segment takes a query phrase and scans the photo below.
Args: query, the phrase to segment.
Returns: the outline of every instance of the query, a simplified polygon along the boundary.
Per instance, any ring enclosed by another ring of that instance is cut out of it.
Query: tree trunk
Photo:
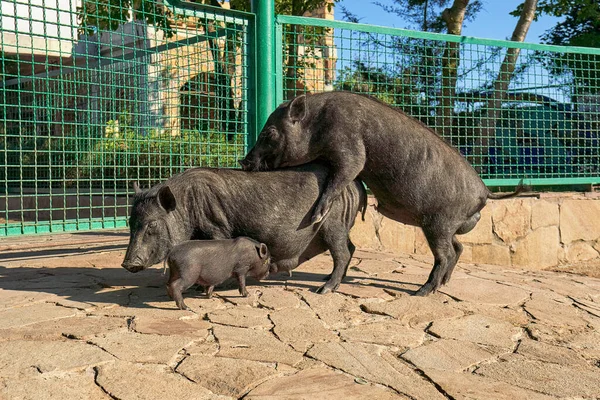
[[[460,56],[459,52],[460,44],[455,42],[447,42],[442,59],[442,88],[441,93],[442,97],[441,102],[442,105],[438,112],[441,116],[436,124],[436,128],[446,137],[451,133],[456,86],[458,68],[460,63]],[[454,0],[453,5],[442,12],[442,18],[446,24],[448,34],[461,35],[465,13],[470,0]]]
[[[486,103],[486,114],[481,126],[480,134],[475,143],[474,150],[474,158],[472,161],[479,173],[486,172],[485,163],[490,142],[493,142],[495,135],[497,121],[501,115],[501,107],[503,102],[507,96],[507,90],[515,68],[520,51],[518,48],[508,48],[493,87],[492,99]],[[537,0],[525,0],[522,12],[511,37],[511,41],[522,42],[525,40],[527,33],[534,18],[537,6]]]

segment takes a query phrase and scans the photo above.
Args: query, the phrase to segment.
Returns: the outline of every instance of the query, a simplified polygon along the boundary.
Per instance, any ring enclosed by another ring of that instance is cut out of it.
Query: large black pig
[[[418,291],[418,295],[427,295],[448,281],[463,249],[455,235],[470,232],[480,219],[480,210],[485,206],[487,198],[503,198],[513,196],[523,190],[521,185],[515,194],[497,195],[490,193],[474,169],[457,151],[421,122],[369,96],[340,91],[299,96],[281,105],[270,115],[254,147],[240,163],[244,170],[270,170],[303,164],[319,159],[328,162],[331,168],[327,183],[311,218],[311,222],[316,223],[324,218],[343,189],[358,176],[366,183],[378,200],[378,211],[396,221],[422,228],[435,259],[434,266],[427,281]]]
[[[349,238],[349,232],[361,207],[364,215],[366,204],[366,193],[361,180],[351,181],[331,205],[331,212],[318,224],[311,224],[310,219],[313,209],[321,194],[328,175],[328,168],[318,163],[311,164],[265,173],[226,169],[194,168],[174,176],[144,192],[136,190],[130,218],[130,240],[122,266],[129,271],[137,272],[162,261],[175,245],[191,239],[224,239],[246,236],[267,245],[271,255],[272,271],[289,271],[305,261],[329,249],[334,262],[334,268],[329,280],[318,291],[325,293],[336,289],[345,274],[355,248]]]

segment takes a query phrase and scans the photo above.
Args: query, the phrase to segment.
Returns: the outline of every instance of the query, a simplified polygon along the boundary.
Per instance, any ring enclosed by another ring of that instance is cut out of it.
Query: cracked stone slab
[[[119,359],[132,362],[159,363],[167,364],[175,357],[180,350],[193,341],[201,338],[188,337],[184,336],[169,336],[149,334],[143,334],[132,332],[111,332],[102,336],[93,338],[89,341],[102,348]]]
[[[542,294],[534,293],[531,300],[528,301],[523,308],[535,318],[537,323],[549,325],[557,327],[564,327],[570,330],[582,330],[587,326],[587,322],[581,317],[581,311],[578,311],[571,301],[565,298],[562,302],[556,299]]]
[[[76,315],[79,311],[75,309],[63,307],[50,303],[40,303],[32,305],[7,309],[0,311],[0,329],[4,329],[22,326],[35,323],[69,317]]]
[[[507,383],[486,378],[478,375],[467,373],[461,373],[438,370],[428,370],[426,375],[435,382],[448,394],[455,400],[471,400],[478,399],[485,400],[489,399],[500,400],[513,400],[517,399],[538,400],[552,400],[556,398],[511,385]]]
[[[380,322],[359,325],[340,331],[340,336],[344,341],[353,342],[360,342],[378,344],[387,346],[391,346],[405,350],[409,348],[417,347],[423,343],[426,334],[422,331],[406,327],[406,326],[395,321],[384,321]]]
[[[370,275],[376,275],[382,273],[388,273],[392,272],[400,267],[399,263],[393,260],[383,260],[363,259],[357,267],[361,271]]]
[[[176,320],[182,318],[189,318],[197,315],[192,312],[184,310],[178,310],[176,307],[174,302],[171,306],[170,301],[167,305],[163,304],[162,306],[156,308],[147,306],[139,307],[115,306],[98,309],[92,311],[91,314],[96,315],[100,315],[116,317],[154,318],[159,319],[167,319]],[[186,305],[188,301],[186,297]]]
[[[292,366],[303,360],[303,355],[275,338],[271,332],[260,330],[256,330],[216,325],[213,329],[213,333],[219,344],[219,352],[217,356],[266,362],[278,362]]]
[[[483,361],[491,359],[498,356],[489,350],[470,342],[442,339],[435,342],[415,348],[409,350],[401,355],[405,359],[425,371],[432,369],[448,370],[458,372]]]
[[[583,299],[570,296],[571,300],[575,303],[575,306],[592,315],[596,317],[600,318],[600,303],[598,303],[587,301]]]
[[[301,309],[289,309],[273,312],[269,315],[275,325],[274,332],[280,340],[291,345],[295,349],[304,353],[312,344],[327,341],[338,341],[337,335],[327,329],[312,310],[308,309]]]
[[[433,385],[422,378],[414,371],[380,346],[370,344],[329,342],[315,344],[308,352],[309,356],[352,375],[388,386],[415,399],[446,399]]]
[[[81,372],[58,374],[41,374],[25,377],[8,379],[4,382],[0,382],[0,398],[7,399],[21,399],[25,400],[48,399],[91,400],[110,400],[110,397],[101,390],[94,382],[95,375],[93,369],[89,368],[88,370]]]
[[[530,321],[528,316],[522,308],[518,306],[514,306],[514,308],[491,305],[487,305],[463,302],[459,302],[456,306],[466,314],[477,314],[489,317],[495,319],[507,322],[514,326],[526,326]]]
[[[381,299],[387,301],[395,298],[389,294],[382,288],[374,285],[368,284],[362,284],[362,280],[361,282],[342,283],[336,291],[337,292],[354,298],[365,299],[370,299],[374,298]]]
[[[434,321],[428,331],[436,336],[443,338],[447,338],[504,348],[512,349],[517,340],[521,337],[523,331],[519,328],[514,326],[507,322],[480,315],[469,315],[458,319]]]
[[[31,324],[25,326],[6,329],[0,329],[0,342],[5,341],[22,339],[29,340],[63,340],[65,337],[86,340],[96,335],[114,330],[123,329],[127,329],[127,319],[118,317],[93,316],[75,315],[77,316],[63,318]]]
[[[152,400],[158,399],[165,400],[181,400],[185,399],[204,400],[220,400],[233,399],[230,397],[217,395],[202,386],[187,379],[179,374],[172,372],[166,365],[150,364],[144,365],[119,361],[114,363],[99,366],[96,382],[114,398],[121,399]]]
[[[527,284],[534,288],[539,292],[552,292],[564,296],[571,296],[578,297],[585,293],[593,293],[594,290],[582,283],[573,279],[570,275],[556,273],[552,275],[546,273],[537,277]]]
[[[238,306],[245,306],[258,307],[258,300],[260,293],[259,289],[255,287],[248,286],[247,289],[248,293],[248,297],[241,296],[237,288],[233,289],[215,291],[214,294],[218,298]],[[187,305],[187,298],[186,303]]]
[[[319,367],[302,370],[294,375],[286,376],[269,380],[249,392],[245,399],[252,400],[293,400],[316,399],[337,399],[352,400],[375,399],[380,400],[407,399],[407,397],[399,395],[385,387],[371,384],[360,384],[350,377],[342,373],[325,368]]]
[[[94,346],[78,341],[32,341],[17,340],[13,341],[0,343],[0,376],[4,377],[28,374],[36,370],[36,372],[71,371],[82,370],[89,366],[103,363],[114,360],[111,355]]]
[[[595,361],[600,360],[600,332],[596,331],[591,331],[589,332],[584,332],[573,336],[568,343],[568,347],[569,346],[575,349],[579,350],[586,359]]]
[[[13,290],[8,290],[4,289],[0,289],[0,311],[11,308],[26,305],[30,305],[48,300],[54,297],[54,295],[50,293],[37,292],[33,291]],[[4,275],[1,279],[5,279]]]
[[[290,291],[271,288],[263,288],[260,295],[259,300],[259,304],[270,309],[277,310],[288,308],[298,308],[300,305],[300,299],[295,293]]]
[[[481,366],[476,372],[488,378],[503,381],[509,384],[532,390],[539,391],[549,395],[561,397],[574,397],[595,398],[600,392],[600,375],[597,368],[591,368],[571,367],[526,359],[521,356],[512,354],[504,357],[498,362]]]
[[[471,277],[460,279],[451,279],[448,284],[438,290],[460,300],[474,303],[504,306],[512,306],[517,305],[529,298],[529,292],[521,288],[498,283],[494,281]]]
[[[211,322],[226,325],[248,328],[263,328],[270,329],[272,324],[268,317],[268,312],[266,309],[249,307],[250,306],[238,306],[227,309],[214,311],[215,312],[208,313],[208,318]]]
[[[336,329],[347,327],[359,323],[363,322],[370,317],[362,313],[359,305],[347,297],[337,293],[332,293],[325,296],[307,291],[301,291],[300,294],[304,300],[310,307],[329,328]]]
[[[572,366],[587,366],[587,362],[574,351],[566,347],[557,346],[537,341],[524,339],[518,346],[517,353],[529,359],[531,359],[563,365]]]
[[[294,368],[272,363],[268,364],[253,361],[219,357],[199,356],[189,356],[177,368],[177,372],[181,373],[189,379],[212,391],[213,393],[230,396],[238,398],[261,383],[275,376],[297,372]]]
[[[190,319],[174,319],[142,317],[137,317],[132,320],[131,328],[136,332],[144,334],[171,335],[184,336],[198,338],[204,338],[208,335],[208,331],[212,326],[209,322],[198,318]]]
[[[368,313],[382,314],[391,316],[412,327],[427,324],[431,321],[462,316],[464,314],[454,306],[434,295],[426,297],[408,296],[403,296],[398,299],[389,302],[375,303],[368,303],[363,305],[363,310]]]

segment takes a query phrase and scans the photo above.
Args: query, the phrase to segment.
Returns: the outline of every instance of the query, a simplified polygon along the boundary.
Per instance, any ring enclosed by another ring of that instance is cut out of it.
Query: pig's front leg
[[[210,299],[212,298],[213,291],[215,286],[213,285],[207,287],[206,290],[207,298]]]
[[[238,273],[236,274],[239,285],[239,292],[242,296],[247,297],[248,297],[248,293],[246,289],[246,275],[242,273]]]
[[[321,222],[330,210],[332,204],[335,199],[360,173],[363,170],[366,160],[364,149],[357,149],[351,152],[340,154],[340,160],[332,159],[330,172],[323,192],[313,212],[311,220],[311,224],[315,224]]]

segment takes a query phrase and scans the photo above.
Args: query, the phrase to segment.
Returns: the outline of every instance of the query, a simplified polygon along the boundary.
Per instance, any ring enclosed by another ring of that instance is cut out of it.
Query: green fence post
[[[275,48],[275,34],[274,30],[275,20],[274,0],[252,0],[252,10],[256,15],[256,73],[256,135],[260,132],[270,114],[276,108],[276,88],[275,51],[280,50]]]

